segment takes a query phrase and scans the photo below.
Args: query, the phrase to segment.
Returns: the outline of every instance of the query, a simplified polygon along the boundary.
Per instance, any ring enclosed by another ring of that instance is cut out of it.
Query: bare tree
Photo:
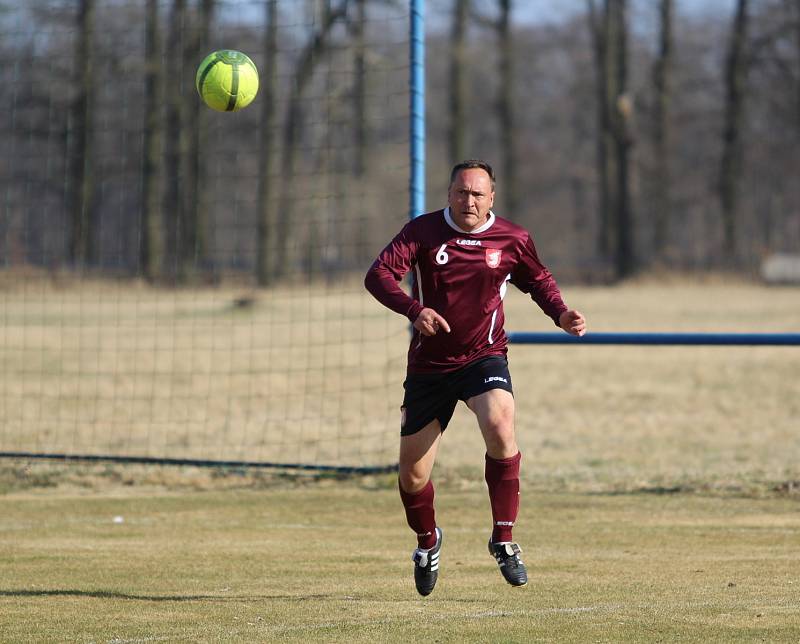
[[[268,0],[266,4],[266,23],[264,33],[264,47],[265,63],[260,82],[262,94],[261,134],[259,165],[256,278],[259,285],[266,286],[272,282],[273,274],[270,264],[271,248],[277,215],[276,211],[277,201],[275,194],[275,183],[273,175],[276,120],[277,113],[275,102],[277,94],[277,0]]]
[[[633,144],[632,127],[633,103],[627,90],[627,0],[605,0],[601,19],[593,0],[586,0],[595,53],[596,87],[598,103],[598,151],[597,155],[600,204],[598,235],[598,249],[602,255],[612,257],[617,278],[625,278],[635,271],[634,224],[630,193],[630,151]]]
[[[796,55],[796,69],[800,69],[800,0],[794,0],[794,23],[795,33]],[[796,123],[799,134],[800,132],[800,74],[797,74],[795,85],[796,97],[796,109],[795,113],[796,117]],[[791,2],[791,0],[787,0],[787,2]]]
[[[451,163],[462,160],[466,153],[466,115],[467,93],[468,89],[465,69],[467,52],[466,41],[466,34],[468,27],[468,19],[470,12],[470,0],[454,0],[451,28],[450,59],[450,85],[449,92],[450,120],[448,149]]]
[[[659,0],[659,48],[653,71],[653,81],[655,93],[653,139],[655,160],[654,165],[654,185],[652,210],[654,214],[654,235],[653,239],[654,253],[657,259],[662,259],[668,242],[671,195],[671,185],[669,113],[671,97],[671,82],[673,62],[672,58],[673,0]]]
[[[176,268],[181,265],[184,231],[184,174],[182,166],[182,151],[185,138],[185,102],[182,97],[181,87],[176,87],[166,95],[165,174],[164,211],[166,218],[169,255]],[[171,78],[184,78],[183,41],[183,28],[186,18],[185,0],[173,0],[170,16],[166,53],[168,64],[168,73]]]
[[[501,146],[503,180],[506,210],[513,216],[519,204],[517,178],[516,142],[517,138],[514,105],[515,72],[514,67],[514,43],[511,17],[513,0],[498,0],[500,9],[497,25],[497,34],[499,53],[499,73],[500,81],[496,107],[499,125]]]
[[[75,57],[77,71],[76,94],[71,106],[70,115],[71,124],[70,187],[71,235],[69,251],[69,262],[76,265],[86,265],[94,262],[97,255],[95,240],[94,177],[94,143],[93,120],[95,97],[93,77],[94,69],[94,50],[93,41],[95,14],[95,0],[81,0],[78,6]]]
[[[196,28],[191,21],[192,17],[188,7],[184,7],[183,35],[180,48],[177,53],[183,73],[177,79],[176,100],[180,102],[181,126],[178,135],[178,166],[181,177],[180,207],[179,212],[180,220],[179,225],[180,235],[178,246],[178,280],[182,283],[188,283],[195,278],[196,272],[198,243],[197,216],[197,179],[195,172],[197,163],[195,158],[197,136],[196,127],[198,112],[198,105],[193,87],[194,78],[190,62],[196,61],[195,51],[197,38]]]
[[[609,37],[610,24],[608,20],[608,10],[604,7],[602,16],[594,0],[587,0],[587,11],[594,55],[595,77],[597,148],[596,158],[598,181],[598,219],[596,248],[599,254],[604,257],[608,255],[612,246],[611,233],[611,214],[613,209],[611,184],[615,173],[615,161],[611,152],[609,99],[609,84],[612,80],[607,71],[607,61],[610,57],[608,49],[613,42]]]
[[[183,282],[195,280],[198,270],[208,261],[208,190],[206,182],[202,180],[205,166],[204,159],[208,127],[206,110],[202,109],[194,88],[194,67],[207,53],[209,34],[214,11],[214,0],[201,0],[198,14],[193,21],[185,22],[183,45],[179,52],[185,72],[181,77],[183,86],[181,96],[182,127],[178,136],[179,146],[179,165],[182,176],[180,239],[179,250],[178,278]]]
[[[627,0],[609,0],[609,11],[615,24],[613,32],[618,40],[614,49],[616,60],[614,64],[615,80],[615,94],[608,96],[613,103],[610,109],[612,116],[612,132],[615,148],[617,172],[616,199],[616,237],[615,260],[616,273],[618,278],[628,277],[634,273],[636,267],[635,246],[635,223],[631,202],[631,150],[634,143],[632,127],[633,103],[628,91],[628,49]]]
[[[147,0],[146,17],[144,134],[143,183],[143,202],[141,231],[140,262],[145,277],[150,281],[156,280],[160,275],[163,258],[161,183],[161,107],[163,92],[163,76],[160,71],[161,67],[161,53],[158,0]]]
[[[289,249],[292,243],[293,223],[292,205],[295,194],[295,160],[300,129],[300,122],[302,114],[301,101],[306,86],[310,83],[316,67],[329,47],[330,34],[334,27],[347,16],[347,0],[343,1],[333,9],[327,2],[323,8],[321,20],[306,46],[301,53],[294,71],[283,127],[282,154],[281,168],[283,179],[279,213],[276,224],[276,239],[277,243],[276,262],[273,273],[276,279],[281,278],[288,272],[289,262],[293,260],[290,256]]]
[[[366,168],[368,147],[367,132],[366,98],[367,76],[365,30],[366,18],[366,0],[356,0],[356,16],[352,23],[352,35],[354,42],[354,82],[353,97],[354,145],[355,151],[353,168],[355,176],[359,178],[363,177]]]
[[[746,46],[748,27],[748,0],[738,0],[729,42],[725,70],[725,81],[726,95],[723,134],[723,148],[718,191],[721,207],[723,234],[723,249],[726,264],[735,261],[737,250],[737,225],[738,185],[742,172],[742,132],[745,116],[745,100],[748,64],[747,59]]]
[[[209,262],[209,183],[205,181],[208,131],[208,110],[202,108],[194,90],[194,74],[186,73],[187,86],[184,91],[186,122],[186,170],[183,213],[184,219],[185,242],[182,255],[183,267],[182,274],[187,277]],[[186,61],[200,61],[209,51],[209,36],[214,12],[215,0],[200,0],[198,22],[187,44],[187,51],[183,54]],[[192,68],[187,64],[188,72]]]

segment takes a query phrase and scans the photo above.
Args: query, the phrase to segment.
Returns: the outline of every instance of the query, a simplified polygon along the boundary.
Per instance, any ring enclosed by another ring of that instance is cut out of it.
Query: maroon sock
[[[521,455],[519,451],[515,456],[505,459],[496,460],[486,454],[485,477],[488,487],[494,525],[491,539],[493,543],[508,541],[512,541],[512,530],[518,514],[519,506],[519,476]]]
[[[418,492],[413,494],[406,492],[399,485],[400,496],[405,509],[408,524],[417,535],[418,547],[425,549],[432,548],[436,543],[434,501],[434,488],[430,479],[426,486]]]

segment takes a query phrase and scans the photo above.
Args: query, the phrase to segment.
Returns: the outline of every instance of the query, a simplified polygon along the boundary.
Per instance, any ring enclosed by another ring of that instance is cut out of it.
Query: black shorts
[[[465,401],[472,397],[493,389],[503,389],[513,394],[512,384],[507,359],[502,356],[491,356],[479,360],[453,372],[428,374],[409,374],[404,383],[405,394],[402,405],[401,436],[411,435],[419,431],[435,419],[439,421],[442,432],[446,429],[459,400]]]

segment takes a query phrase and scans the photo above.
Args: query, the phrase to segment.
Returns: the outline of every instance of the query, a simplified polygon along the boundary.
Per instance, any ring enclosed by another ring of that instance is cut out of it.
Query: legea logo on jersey
[[[458,245],[469,246],[480,246],[482,245],[480,240],[457,239],[456,242]]]
[[[497,268],[500,264],[502,253],[502,249],[492,249],[486,248],[486,264],[491,268]]]

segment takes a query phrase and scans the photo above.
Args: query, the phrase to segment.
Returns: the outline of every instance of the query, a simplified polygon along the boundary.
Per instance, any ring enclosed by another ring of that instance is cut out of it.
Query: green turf
[[[446,536],[439,584],[431,597],[420,599],[414,590],[410,554],[413,545],[395,489],[386,481],[372,490],[354,481],[252,490],[173,491],[146,486],[111,486],[86,492],[57,489],[12,492],[0,498],[0,641],[139,642],[178,641],[327,641],[434,642],[799,641],[800,632],[800,505],[795,497],[774,495],[758,498],[685,494],[524,493],[520,523],[515,534],[524,547],[531,580],[525,589],[507,587],[486,551],[488,500],[479,485],[443,485],[438,492],[438,517]]]

